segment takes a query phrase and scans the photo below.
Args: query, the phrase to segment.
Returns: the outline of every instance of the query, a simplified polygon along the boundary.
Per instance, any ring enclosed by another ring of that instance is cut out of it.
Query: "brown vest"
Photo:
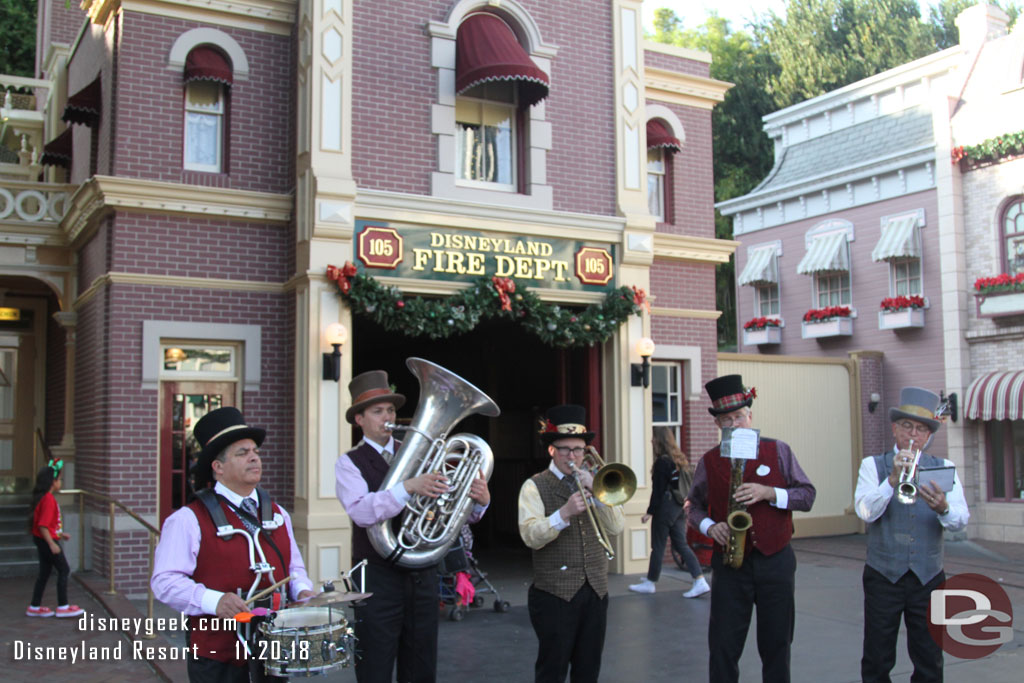
[[[608,592],[608,560],[602,547],[597,541],[588,515],[584,513],[569,519],[569,526],[561,531],[555,540],[539,549],[533,550],[534,586],[568,602],[586,581],[602,599]],[[544,506],[544,517],[549,516],[562,506],[576,489],[570,478],[560,480],[549,469],[532,477]]]

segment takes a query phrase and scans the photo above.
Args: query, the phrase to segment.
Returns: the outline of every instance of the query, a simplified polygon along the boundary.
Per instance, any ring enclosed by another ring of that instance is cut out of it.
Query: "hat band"
[[[932,420],[936,419],[934,413],[923,407],[915,405],[904,405],[898,407],[897,410],[906,413],[918,416],[927,419]]]
[[[242,424],[243,425],[235,425],[224,429],[219,432],[206,441],[204,448],[218,438],[224,435],[233,431],[250,429],[250,427],[246,425]]]
[[[754,396],[750,392],[742,392],[731,394],[712,401],[712,405],[715,410],[724,411],[730,411],[741,407],[745,407],[745,403]]]
[[[393,395],[392,391],[388,388],[378,388],[376,389],[372,389],[364,392],[357,397],[353,399],[353,405],[378,397],[388,395]]]
[[[587,432],[587,429],[584,425],[575,423],[564,423],[556,426],[556,432],[560,434],[583,434]]]

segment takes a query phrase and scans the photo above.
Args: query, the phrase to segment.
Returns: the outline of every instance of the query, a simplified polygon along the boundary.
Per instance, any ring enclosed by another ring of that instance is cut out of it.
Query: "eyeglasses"
[[[556,447],[555,448],[561,455],[565,455],[570,454],[575,457],[578,457],[583,455],[586,450],[582,447]]]
[[[923,424],[915,424],[909,421],[903,421],[896,423],[900,428],[909,433],[925,435],[932,433],[929,427]]]
[[[716,424],[720,427],[730,427],[740,422],[746,420],[749,416],[748,412],[738,416],[719,416],[715,418]]]

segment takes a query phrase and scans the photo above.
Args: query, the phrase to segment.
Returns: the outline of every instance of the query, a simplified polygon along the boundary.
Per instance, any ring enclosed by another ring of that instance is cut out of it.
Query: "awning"
[[[199,80],[213,81],[227,85],[231,85],[233,81],[231,65],[225,57],[216,49],[206,46],[199,46],[190,51],[186,59],[184,77],[186,83]]]
[[[778,282],[776,262],[776,246],[767,246],[754,249],[748,253],[748,260],[738,279],[738,285],[767,284],[773,284]]]
[[[508,25],[495,15],[481,13],[471,15],[458,28],[456,43],[456,94],[460,94],[475,86],[488,81],[516,81],[519,86],[519,101],[521,106],[528,107],[548,96],[549,82],[547,75],[537,67],[527,54]]]
[[[1000,371],[983,374],[971,382],[967,390],[964,411],[965,418],[987,421],[996,420],[1017,420],[1024,419],[1024,370],[1016,371]]]
[[[807,252],[797,267],[797,273],[811,275],[821,272],[849,271],[849,262],[846,244],[846,233],[841,231],[824,234],[815,237]]]
[[[97,75],[93,81],[69,97],[68,101],[62,115],[62,120],[69,123],[85,125],[91,127],[98,123],[101,111],[102,98],[101,75]]]
[[[882,231],[881,236],[871,255],[872,261],[877,262],[907,258],[920,258],[920,249],[917,229],[916,231],[917,215],[911,215],[890,219]]]
[[[59,166],[68,169],[70,168],[72,156],[72,128],[68,127],[62,133],[52,140],[44,145],[43,154],[39,162],[44,165]]]
[[[682,150],[682,144],[678,138],[674,137],[665,125],[660,121],[652,119],[646,123],[647,145],[648,149],[657,148],[663,148],[671,152],[677,152]]]

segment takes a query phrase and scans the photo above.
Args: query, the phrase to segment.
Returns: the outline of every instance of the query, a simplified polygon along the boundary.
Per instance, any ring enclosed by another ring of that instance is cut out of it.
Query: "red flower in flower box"
[[[883,311],[890,312],[894,312],[906,309],[920,309],[925,307],[925,302],[923,297],[919,295],[906,296],[902,295],[901,296],[884,298],[881,302],[880,307]]]
[[[1024,292],[1024,271],[1013,276],[1003,273],[993,277],[981,277],[976,280],[974,284],[974,288],[979,295],[986,295],[1017,292]]]
[[[804,322],[813,323],[821,322],[841,317],[850,317],[852,312],[848,306],[831,306],[823,308],[808,310],[803,317]]]
[[[768,327],[780,327],[781,325],[780,321],[774,318],[762,317],[756,317],[744,323],[743,328],[746,330],[759,330]]]

